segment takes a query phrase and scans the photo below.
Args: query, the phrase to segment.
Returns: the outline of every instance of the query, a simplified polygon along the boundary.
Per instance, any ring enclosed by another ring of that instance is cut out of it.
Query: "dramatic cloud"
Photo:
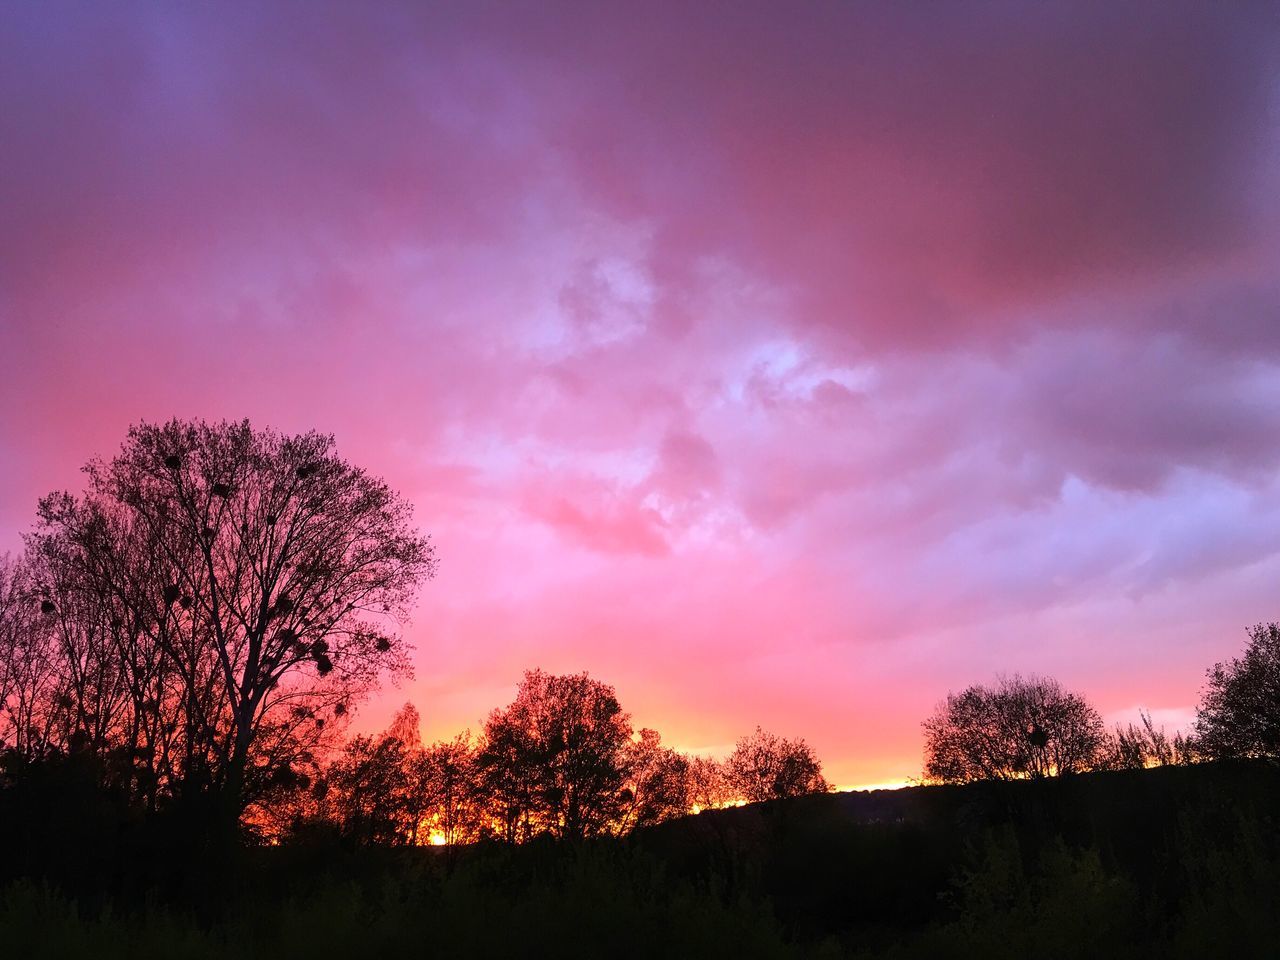
[[[15,548],[41,493],[79,484],[78,464],[114,449],[130,422],[174,416],[245,417],[286,430],[319,427],[414,500],[444,559],[416,624],[417,679],[365,713],[369,725],[412,697],[435,734],[470,725],[510,694],[522,668],[587,669],[615,684],[637,718],[689,749],[721,749],[757,723],[812,739],[840,784],[897,780],[919,772],[918,722],[947,691],[1010,670],[1053,672],[1119,718],[1140,705],[1185,718],[1205,666],[1238,648],[1245,624],[1274,616],[1280,539],[1280,18],[1273,4],[637,4],[294,4],[184,7],[51,3],[8,7],[0,17],[0,539]]]

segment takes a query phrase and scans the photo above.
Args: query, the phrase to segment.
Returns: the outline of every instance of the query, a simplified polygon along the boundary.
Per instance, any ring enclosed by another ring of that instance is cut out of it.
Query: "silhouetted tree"
[[[1196,745],[1205,756],[1215,759],[1280,757],[1280,623],[1252,626],[1243,657],[1216,664],[1208,672],[1207,685],[1197,712],[1196,729]]]
[[[326,772],[326,804],[344,836],[363,843],[406,843],[411,841],[412,822],[409,809],[407,768],[404,745],[398,738],[384,734],[380,736],[358,736],[349,741],[338,759],[331,764]]]
[[[640,731],[624,749],[624,761],[627,774],[616,829],[624,833],[636,828],[652,825],[671,818],[689,814],[692,805],[689,760],[674,750],[662,745],[660,735],[654,730],[646,728]]]
[[[437,742],[425,747],[410,759],[410,789],[413,796],[413,807],[421,825],[417,837],[419,841],[435,837],[444,844],[454,845],[475,839],[479,834],[485,799],[479,792],[476,782],[475,750],[468,731],[450,740]]]
[[[316,792],[327,789],[325,762],[343,747],[340,724],[300,705],[287,714],[270,718],[261,725],[253,753],[253,760],[246,774],[246,796],[250,799],[242,821],[249,832],[261,841],[277,842],[297,832],[301,825],[325,820]]]
[[[777,737],[757,727],[754,734],[739,739],[725,765],[725,775],[731,791],[739,798],[754,802],[829,791],[830,786],[821,774],[821,765],[809,745],[802,739],[789,740]]]
[[[495,835],[509,843],[524,841],[545,828],[540,819],[541,807],[539,792],[542,775],[539,765],[540,761],[524,731],[503,712],[495,710],[491,712],[475,752],[474,763],[474,786],[486,810],[481,829],[485,835]]]
[[[396,714],[386,730],[375,736],[357,736],[346,743],[341,753],[324,771],[321,810],[338,825],[343,835],[361,842],[385,844],[414,844],[419,842],[420,829],[433,802],[430,786],[422,777],[425,752],[421,742],[419,713],[411,703],[406,703]]]
[[[988,779],[1035,778],[1088,770],[1101,762],[1107,736],[1099,713],[1078,695],[1064,692],[1056,680],[1034,677],[1000,678],[995,687],[975,686],[950,696],[925,723],[925,774],[931,780],[954,783]]]
[[[421,739],[421,717],[413,703],[406,703],[393,718],[383,737],[397,741],[401,749],[402,783],[400,800],[403,814],[403,829],[405,842],[415,845],[418,841],[419,829],[430,802],[429,792],[422,789],[422,784],[418,776],[424,751]]]
[[[62,614],[49,588],[41,583],[29,558],[14,559],[6,556],[0,564],[0,693],[0,745],[28,761],[70,746],[75,714],[73,674],[62,662],[57,626]]]
[[[544,830],[563,838],[578,838],[604,833],[617,821],[626,801],[627,751],[632,732],[628,715],[622,711],[612,686],[591,679],[587,674],[556,676],[537,670],[526,672],[514,703],[489,715],[477,757],[480,785],[508,839],[521,839]]]
[[[716,809],[727,805],[736,799],[726,773],[724,763],[713,758],[700,756],[688,757],[688,784],[691,807],[699,810]]]
[[[394,716],[384,735],[400,740],[406,751],[412,752],[422,749],[421,732],[421,715],[415,706],[407,701]]]
[[[117,457],[87,465],[88,489],[81,497],[57,493],[40,502],[40,528],[28,541],[44,611],[58,623],[60,693],[56,702],[70,717],[69,733],[125,751],[135,765],[141,794],[207,798],[220,817],[238,819],[256,783],[274,782],[258,751],[269,729],[282,763],[279,738],[302,729],[310,740],[317,729],[374,686],[381,674],[406,670],[408,662],[393,627],[402,621],[417,582],[434,571],[433,547],[410,527],[410,507],[383,483],[335,455],[332,438],[315,433],[287,437],[242,423],[174,422],[133,427]],[[282,754],[306,752],[305,743]]]

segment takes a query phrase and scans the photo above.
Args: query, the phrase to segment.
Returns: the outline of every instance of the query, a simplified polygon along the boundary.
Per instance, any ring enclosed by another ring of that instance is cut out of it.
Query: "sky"
[[[405,494],[442,560],[411,625],[416,674],[369,705],[358,722],[375,728],[411,699],[430,739],[471,727],[512,697],[523,669],[589,673],[614,685],[633,719],[682,749],[719,753],[756,726],[810,741],[839,786],[900,782],[921,773],[921,722],[947,693],[1015,671],[1055,676],[1115,722],[1146,708],[1173,729],[1191,718],[1207,666],[1240,652],[1248,625],[1280,615],[1280,7],[1263,3],[465,3],[317,3],[4,4],[0,21],[0,550],[18,548],[42,493],[81,486],[80,464],[116,451],[130,423],[195,416],[335,434],[340,451]]]

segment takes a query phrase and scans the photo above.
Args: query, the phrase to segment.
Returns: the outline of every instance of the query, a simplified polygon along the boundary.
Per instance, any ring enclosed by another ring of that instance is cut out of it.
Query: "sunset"
[[[435,848],[674,830],[784,797],[911,786],[1056,779],[1102,784],[1089,802],[1129,810],[1120,776],[1200,776],[1220,763],[1280,757],[1280,658],[1256,746],[1214,736],[1232,671],[1280,651],[1280,10],[1268,3],[279,3],[9,3],[0,5],[0,528],[1,653],[0,746],[28,764],[49,756],[150,751],[127,802],[160,813],[192,790],[198,743],[227,744],[203,773],[255,843],[290,846],[298,824],[334,818],[347,840]],[[461,770],[554,703],[611,702],[619,744],[692,776],[649,823],[631,779],[622,806],[516,813],[494,773],[466,823],[427,803],[384,835],[356,836],[317,788],[306,802],[252,792],[254,770],[335,785],[361,749],[449,747]],[[979,764],[952,741],[971,696],[1018,703],[1032,750],[1007,766]],[[767,889],[787,949],[880,950],[837,923],[793,919],[786,894]],[[85,708],[75,635],[111,649],[122,712]],[[760,794],[729,774],[750,749],[810,762],[794,786]],[[1232,797],[1279,797],[1274,774],[1230,770]],[[18,665],[49,664],[58,649],[70,692],[46,693]],[[1143,873],[1090,835],[1108,869],[1148,897]],[[1088,749],[1058,739],[1050,715],[1091,730]],[[286,717],[315,726],[281,762]],[[1154,739],[1125,764],[1123,730]],[[705,797],[697,770],[730,770]]]

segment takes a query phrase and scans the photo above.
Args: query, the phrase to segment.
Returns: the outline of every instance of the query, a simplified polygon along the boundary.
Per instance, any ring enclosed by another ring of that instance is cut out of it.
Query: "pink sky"
[[[367,708],[361,723],[379,725],[407,698],[419,705],[428,737],[477,727],[487,710],[510,700],[522,669],[584,670],[614,684],[634,719],[682,748],[720,752],[756,725],[810,740],[842,786],[897,781],[920,773],[920,721],[947,692],[1012,670],[1056,675],[1116,720],[1145,705],[1173,726],[1187,720],[1206,666],[1239,650],[1247,624],[1280,617],[1280,20],[1272,4],[428,4],[297,3],[262,5],[12,4],[0,15],[0,549],[16,549],[41,493],[79,486],[79,464],[114,451],[132,421],[200,416],[335,433],[342,453],[385,477],[413,501],[443,560],[413,624],[417,678]]]

